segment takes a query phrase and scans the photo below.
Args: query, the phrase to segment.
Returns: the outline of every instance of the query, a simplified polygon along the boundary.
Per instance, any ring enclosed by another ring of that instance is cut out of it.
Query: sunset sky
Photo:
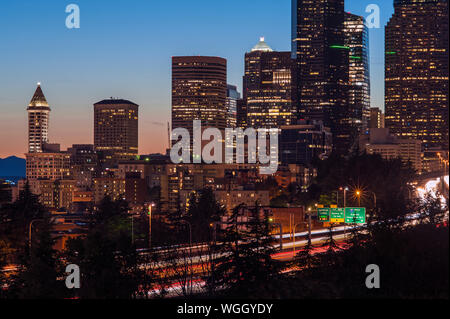
[[[52,110],[50,117],[50,140],[54,143],[61,143],[63,149],[73,144],[93,143],[93,103],[108,97],[118,97],[130,100],[140,105],[139,124],[139,145],[141,154],[163,152],[167,145],[167,123],[170,117],[171,57],[178,55],[203,55],[220,56],[228,59],[228,83],[237,85],[242,93],[242,77],[244,70],[244,54],[256,44],[260,36],[265,36],[267,43],[276,51],[290,51],[291,27],[291,0],[193,0],[189,1],[173,0],[84,0],[52,1],[0,1],[0,32],[1,36],[0,65],[0,159],[12,155],[23,157],[27,149],[27,117],[26,108],[36,88],[36,83],[40,82]],[[372,106],[384,107],[384,26],[393,12],[393,0],[346,0],[346,11],[366,16],[365,9],[368,4],[378,4],[381,9],[381,29],[370,29]],[[81,12],[81,29],[68,30],[65,25],[65,7],[71,3],[79,4]]]

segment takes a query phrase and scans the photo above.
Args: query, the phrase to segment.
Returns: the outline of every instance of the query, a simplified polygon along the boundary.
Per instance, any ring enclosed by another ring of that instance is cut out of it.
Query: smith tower
[[[385,62],[385,89],[386,127],[400,138],[421,140],[424,149],[437,148],[448,149],[449,70],[448,57],[449,46],[448,41],[448,0],[394,0],[395,11],[385,29]]]
[[[40,83],[38,83],[36,90],[29,104],[27,109],[28,113],[28,153],[41,153],[43,150],[43,145],[48,142],[49,115],[51,110],[48,104],[41,88]]]
[[[346,40],[344,32],[345,13],[344,8],[344,0],[292,0],[292,56],[296,61],[296,102],[298,106],[300,118],[323,121],[326,126],[331,128],[333,136],[333,150],[340,154],[346,154],[354,144],[353,136],[348,129],[349,104],[348,99],[349,58],[350,47],[345,44]]]

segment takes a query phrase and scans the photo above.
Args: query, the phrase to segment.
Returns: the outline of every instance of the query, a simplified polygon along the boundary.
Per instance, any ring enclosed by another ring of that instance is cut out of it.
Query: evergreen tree
[[[317,263],[317,257],[313,254],[314,247],[310,242],[309,240],[306,245],[301,248],[299,252],[295,256],[292,264],[300,269],[310,269],[314,267]]]
[[[210,231],[211,225],[219,221],[221,216],[225,215],[225,209],[216,200],[213,192],[210,188],[206,188],[196,193],[192,194],[190,198],[188,211],[182,215],[181,219],[184,219],[192,225],[193,242],[207,242],[211,239],[211,235]]]
[[[63,267],[60,261],[57,251],[53,249],[54,240],[51,236],[51,224],[49,219],[45,218],[36,225],[32,238],[31,247],[29,253],[22,256],[22,264],[19,273],[12,278],[10,288],[7,294],[23,299],[63,298],[66,294],[67,290],[63,280],[57,280],[63,275]]]
[[[334,230],[334,227],[332,223],[329,224],[327,235],[328,235],[326,240],[322,246],[323,248],[327,248],[325,252],[321,254],[322,259],[321,262],[324,266],[329,266],[333,265],[336,261],[336,257],[337,253],[340,249],[340,248],[335,239],[333,234]]]
[[[267,212],[262,213],[258,204],[255,208],[249,209],[242,204],[234,209],[225,229],[223,242],[220,248],[221,256],[215,262],[215,268],[214,277],[217,287],[223,288],[234,297],[242,297],[255,296],[272,290],[267,288],[273,280],[276,279],[281,269],[281,264],[270,256],[277,251],[274,247],[275,241],[272,235],[272,226],[269,221],[269,217]]]
[[[110,198],[105,198],[100,205],[95,215],[94,222],[86,237],[69,240],[66,255],[67,260],[79,266],[81,273],[81,289],[77,292],[81,298],[94,299],[110,299],[119,298],[126,299],[135,297],[144,274],[139,268],[140,262],[140,257],[134,244],[131,240],[131,229],[130,220],[126,214],[127,210],[127,203],[121,200],[112,202]]]
[[[420,218],[424,223],[428,223],[434,225],[440,224],[444,221],[446,213],[448,210],[448,208],[444,207],[443,202],[442,204],[441,198],[430,193],[427,193],[424,198],[419,201],[417,209],[420,214]]]

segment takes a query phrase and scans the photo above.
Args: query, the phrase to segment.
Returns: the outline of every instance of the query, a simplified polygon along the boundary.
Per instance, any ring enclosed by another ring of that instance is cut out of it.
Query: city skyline
[[[77,30],[67,30],[64,25],[66,14],[63,6],[25,2],[18,4],[2,4],[2,13],[10,12],[1,21],[10,27],[2,26],[2,30],[13,29],[21,42],[33,46],[36,50],[27,49],[10,35],[6,33],[6,42],[10,44],[10,50],[0,53],[0,58],[5,61],[4,76],[0,81],[0,106],[3,110],[0,125],[11,134],[0,136],[0,158],[15,155],[23,158],[26,151],[26,120],[24,109],[31,97],[37,81],[41,82],[49,103],[52,107],[52,117],[49,133],[50,141],[61,143],[63,149],[73,144],[93,143],[93,115],[91,109],[93,103],[111,96],[132,100],[141,106],[139,141],[139,154],[164,152],[167,142],[166,126],[170,116],[170,60],[173,55],[207,55],[225,57],[228,61],[228,83],[238,87],[238,91],[242,92],[242,78],[244,67],[244,56],[253,46],[260,36],[265,36],[268,43],[275,51],[290,51],[291,2],[286,0],[281,2],[263,1],[259,9],[249,3],[242,4],[248,9],[235,6],[225,6],[198,1],[185,8],[190,15],[180,18],[182,10],[175,11],[172,18],[178,22],[169,25],[163,21],[167,16],[166,4],[149,5],[139,2],[140,6],[130,8],[123,2],[106,5],[102,0],[93,5],[85,1],[78,1],[81,11],[81,28]],[[346,10],[366,17],[365,8],[370,3],[379,4],[381,11],[381,29],[369,29],[371,46],[372,106],[383,107],[384,95],[383,45],[385,25],[393,10],[393,1],[354,1],[346,0]],[[47,18],[46,22],[33,27],[30,15],[40,13]],[[219,16],[230,19],[230,24],[216,22]],[[162,35],[154,34],[152,26],[164,31]],[[186,26],[182,32],[174,33],[180,25]],[[201,25],[211,25],[211,30],[202,30]],[[129,28],[133,29],[132,36],[125,38]],[[247,20],[238,23],[244,11]],[[147,18],[138,8],[147,9]],[[195,14],[195,23],[188,22]],[[122,21],[118,26],[110,21]],[[167,42],[167,35],[174,39]],[[129,62],[123,63],[125,57]],[[54,46],[56,39],[59,45]],[[113,51],[114,43],[118,43]]]
[[[302,300],[448,299],[449,190],[448,95],[448,0],[277,0],[217,1],[79,0],[75,2],[20,0],[0,5],[0,28],[4,30],[0,84],[0,193],[0,300],[140,300],[158,304],[163,299],[184,305],[164,303],[164,313],[198,315],[267,315],[277,318],[285,317],[270,309],[292,300],[291,314],[299,311]],[[274,303],[252,305],[251,299]]]

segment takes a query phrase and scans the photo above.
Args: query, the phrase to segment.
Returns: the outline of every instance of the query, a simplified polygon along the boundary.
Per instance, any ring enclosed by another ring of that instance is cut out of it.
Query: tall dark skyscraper
[[[237,127],[239,127],[245,129],[247,126],[247,107],[245,99],[242,98],[237,101]]]
[[[227,122],[226,95],[227,97],[227,61],[219,57],[191,56],[173,57],[172,62],[172,128],[183,128],[188,129],[192,138],[193,134],[193,120],[202,120],[202,127],[214,127],[222,130],[226,128]]]
[[[119,161],[131,159],[138,154],[138,105],[127,100],[117,99],[107,99],[94,104],[94,141],[95,149],[99,154],[101,160],[109,166],[115,166]]]
[[[449,70],[448,55],[449,46],[448,41],[448,0],[394,0],[395,11],[385,30],[386,61],[385,68],[385,89],[386,127],[401,138],[416,139],[421,140],[424,150],[436,147],[448,149]]]
[[[370,111],[369,129],[372,128],[385,128],[385,116],[381,109],[377,108],[371,108]]]
[[[51,110],[49,106],[41,88],[40,83],[38,83],[36,90],[29,104],[27,109],[28,115],[28,153],[39,153],[43,151],[43,145],[48,142],[49,116]]]
[[[262,37],[259,42],[250,52],[245,54],[245,75],[243,81],[244,98],[247,108],[247,124],[252,127],[257,128],[278,128],[283,125],[288,125],[295,121],[296,111],[292,100],[292,61],[290,52],[274,52],[267,44]]]
[[[333,150],[341,154],[346,154],[354,144],[354,137],[348,123],[349,112],[348,93],[349,65],[349,55],[350,47],[346,45],[344,30],[345,15],[344,8],[344,0],[292,0],[292,55],[296,62],[296,95],[300,118],[323,121],[326,127],[330,127],[333,135]]]
[[[369,61],[369,46],[368,29],[365,25],[365,22],[363,17],[346,12],[345,29],[346,46],[350,47],[349,58],[349,95],[348,99],[349,107],[349,125],[354,127],[356,133],[366,133],[368,128],[370,117],[370,84]]]

